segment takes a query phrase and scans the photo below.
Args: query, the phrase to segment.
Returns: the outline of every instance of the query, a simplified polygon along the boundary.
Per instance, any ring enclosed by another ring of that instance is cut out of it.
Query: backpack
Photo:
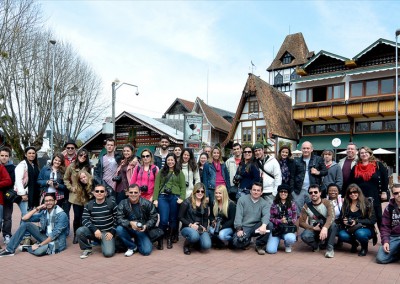
[[[157,171],[157,167],[156,165],[151,165],[153,166],[152,168],[152,172],[155,179]],[[140,170],[142,167],[137,166],[136,175],[138,175],[140,171]]]

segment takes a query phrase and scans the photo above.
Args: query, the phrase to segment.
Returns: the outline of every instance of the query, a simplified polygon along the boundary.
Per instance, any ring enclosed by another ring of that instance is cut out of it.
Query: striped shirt
[[[82,224],[90,229],[93,234],[96,230],[100,230],[102,232],[111,232],[114,236],[117,224],[117,207],[116,203],[112,200],[112,210],[110,210],[107,204],[107,199],[101,204],[97,204],[95,200],[93,200],[86,204],[84,210],[82,218]],[[90,213],[88,206],[91,203],[93,203],[93,207]]]

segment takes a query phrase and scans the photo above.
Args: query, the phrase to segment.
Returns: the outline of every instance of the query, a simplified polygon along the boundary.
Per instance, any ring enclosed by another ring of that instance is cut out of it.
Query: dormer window
[[[282,59],[282,63],[285,64],[290,64],[293,60],[294,59],[292,55],[288,52],[286,52],[283,57]]]
[[[274,85],[279,85],[283,84],[283,78],[282,74],[278,73],[275,77],[274,80]]]

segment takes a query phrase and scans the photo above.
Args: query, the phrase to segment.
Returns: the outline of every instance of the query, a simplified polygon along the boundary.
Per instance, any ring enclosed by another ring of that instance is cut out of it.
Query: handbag
[[[347,227],[346,230],[349,234],[353,234],[359,229],[363,228],[363,225],[359,223],[358,223],[353,226]]]
[[[11,203],[19,203],[22,199],[22,197],[18,195],[16,191],[12,188],[8,188],[4,194],[4,195],[6,202]]]
[[[282,224],[282,222],[279,226],[281,227],[281,234],[293,233],[297,232],[297,226],[293,224]]]
[[[153,228],[148,231],[148,235],[150,239],[151,242],[154,242],[158,240],[162,237],[164,236],[164,231],[158,227],[154,227],[156,228]]]

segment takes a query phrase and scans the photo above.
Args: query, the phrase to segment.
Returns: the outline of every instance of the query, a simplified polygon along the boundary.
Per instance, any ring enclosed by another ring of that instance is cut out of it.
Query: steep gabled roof
[[[314,56],[305,64],[303,66],[304,70],[314,62],[316,62],[319,58],[324,57],[329,57],[333,59],[334,60],[342,61],[343,63],[344,64],[346,60],[348,60],[350,59],[345,57],[326,51],[322,50],[319,52]]]
[[[275,58],[271,64],[266,70],[269,71],[302,65],[307,62],[310,53],[307,46],[302,33],[297,33],[293,34],[287,35],[277,54]],[[288,64],[283,64],[281,60],[286,52],[290,53],[294,58],[292,62]]]
[[[281,92],[258,77],[250,73],[243,91],[237,110],[236,114],[232,123],[232,126],[227,138],[223,143],[225,145],[233,138],[246,102],[249,94],[255,94],[266,123],[266,127],[271,134],[281,137],[293,139],[297,139],[297,134],[295,122],[291,118],[292,103],[291,98],[282,92]]]
[[[191,112],[192,111],[194,106],[194,102],[193,102],[179,98],[176,98],[175,100],[169,107],[164,114],[165,115],[178,103],[182,105],[187,112]]]
[[[396,47],[396,43],[392,41],[387,40],[382,38],[379,39],[370,45],[362,51],[355,56],[354,57],[354,58],[352,59],[357,60],[380,44],[385,44],[393,47],[394,48]]]
[[[216,129],[227,133],[230,131],[231,127],[231,123],[230,123],[215,111],[213,107],[208,106],[205,102],[198,97],[197,96],[195,103],[195,104],[199,106],[208,122],[210,123],[212,127]]]

